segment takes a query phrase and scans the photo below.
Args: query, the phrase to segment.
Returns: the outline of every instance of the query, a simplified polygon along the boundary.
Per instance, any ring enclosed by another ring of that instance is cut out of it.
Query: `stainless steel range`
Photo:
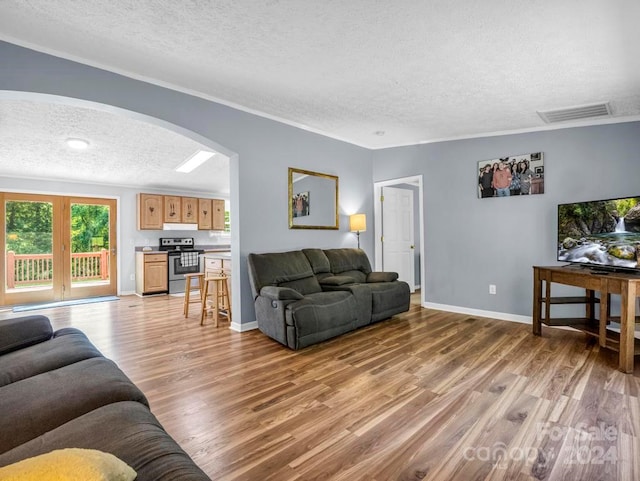
[[[200,254],[205,251],[195,248],[194,243],[194,238],[160,238],[160,243],[159,250],[168,252],[168,276],[169,294],[185,292],[185,281],[184,274],[201,272]]]

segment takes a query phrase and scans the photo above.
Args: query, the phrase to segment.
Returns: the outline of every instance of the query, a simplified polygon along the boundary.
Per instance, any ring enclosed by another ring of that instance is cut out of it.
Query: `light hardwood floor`
[[[534,337],[528,325],[429,310],[413,305],[408,313],[316,346],[294,353],[255,331],[239,333],[209,324],[201,328],[196,311],[188,320],[182,317],[182,299],[167,296],[142,299],[132,296],[113,302],[35,311],[50,316],[56,328],[71,326],[82,328],[105,355],[113,359],[146,394],[158,419],[200,466],[215,480],[338,480],[361,481],[420,480],[640,480],[640,360],[631,376],[616,371],[616,355],[600,348],[578,332],[545,328],[542,337]],[[5,311],[0,318],[16,316]]]

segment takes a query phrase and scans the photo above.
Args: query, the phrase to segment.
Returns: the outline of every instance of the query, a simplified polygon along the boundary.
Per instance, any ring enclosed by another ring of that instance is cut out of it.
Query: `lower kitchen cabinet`
[[[231,259],[226,259],[210,257],[205,254],[205,263],[204,268],[205,272],[205,276],[214,276],[225,275],[229,277],[231,276]]]
[[[136,294],[140,295],[165,293],[168,292],[168,258],[167,253],[154,253],[136,252]]]
[[[205,277],[214,277],[223,275],[228,277],[227,283],[229,290],[229,299],[231,299],[231,259],[227,256],[222,256],[214,254],[204,254],[204,265]],[[222,309],[228,309],[226,299],[224,299]]]

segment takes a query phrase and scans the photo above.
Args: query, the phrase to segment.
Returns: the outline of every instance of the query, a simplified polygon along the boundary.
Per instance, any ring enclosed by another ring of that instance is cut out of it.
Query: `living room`
[[[423,179],[424,276],[421,280],[424,307],[467,315],[530,323],[532,307],[532,266],[556,263],[556,210],[559,203],[636,195],[640,123],[637,114],[603,123],[505,133],[487,135],[376,149],[370,149],[250,113],[200,97],[2,41],[0,45],[0,98],[46,99],[42,95],[52,95],[80,106],[115,109],[119,112],[159,120],[223,148],[230,154],[231,212],[234,229],[230,247],[238,261],[233,266],[233,307],[239,332],[256,328],[246,260],[249,253],[291,250],[306,247],[354,247],[355,239],[348,229],[348,214],[361,211],[373,219],[375,200],[372,195],[374,182],[420,175]],[[287,168],[293,167],[337,175],[340,181],[340,229],[336,231],[289,230],[287,223]],[[476,170],[478,161],[534,152],[545,153],[545,194],[507,199],[478,200]],[[0,190],[96,193],[119,196],[121,213],[120,233],[124,246],[141,239],[135,228],[135,189],[54,181],[39,173],[35,179],[0,177]],[[134,292],[130,278],[133,255],[122,252],[120,294]],[[361,236],[362,248],[374,259],[375,243],[372,229]],[[241,347],[244,342],[225,337],[225,341]],[[497,287],[496,295],[489,294],[489,284]]]
[[[633,171],[637,156],[639,121],[440,142],[372,151],[194,97],[3,42],[0,55],[21,68],[2,70],[0,80],[4,95],[27,97],[34,92],[60,95],[78,102],[77,98],[139,112],[148,112],[225,146],[239,155],[231,157],[231,213],[236,230],[231,242],[232,251],[240,254],[240,262],[234,265],[234,290],[243,294],[233,301],[242,323],[254,322],[246,266],[246,253],[277,251],[309,245],[328,247],[353,246],[353,235],[347,232],[348,214],[362,212],[373,218],[373,200],[370,194],[373,182],[423,174],[424,194],[425,277],[421,285],[428,304],[507,316],[524,321],[531,313],[532,266],[555,262],[555,213],[558,203],[634,195]],[[288,230],[286,210],[287,200],[287,168],[293,166],[339,176],[340,184],[340,232]],[[478,201],[474,175],[477,161],[530,152],[544,152],[546,168],[545,194],[489,203]],[[76,184],[1,177],[0,188],[76,192],[83,190]],[[119,189],[124,217],[120,227],[123,243],[138,239],[133,218],[135,190]],[[133,254],[123,251],[121,291],[132,292],[126,266],[133,266]],[[191,105],[195,114],[176,120],[175,101]],[[373,259],[374,241],[371,235],[362,235],[362,246]],[[88,185],[84,191],[114,193],[114,188]],[[97,92],[87,86],[109,82],[110,90]],[[496,296],[488,294],[488,284],[495,284],[499,290]],[[515,251],[517,255],[503,257],[503,253]],[[455,242],[455,255],[449,247]]]

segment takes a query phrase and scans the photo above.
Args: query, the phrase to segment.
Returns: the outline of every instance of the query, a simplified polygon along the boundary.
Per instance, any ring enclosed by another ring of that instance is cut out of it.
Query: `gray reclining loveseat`
[[[359,249],[310,249],[277,253],[249,254],[248,259],[249,274],[258,326],[263,333],[292,349],[299,349],[325,340],[390,317],[409,309],[410,289],[405,282],[397,280],[397,274],[389,272],[372,272],[369,260],[365,252]]]

